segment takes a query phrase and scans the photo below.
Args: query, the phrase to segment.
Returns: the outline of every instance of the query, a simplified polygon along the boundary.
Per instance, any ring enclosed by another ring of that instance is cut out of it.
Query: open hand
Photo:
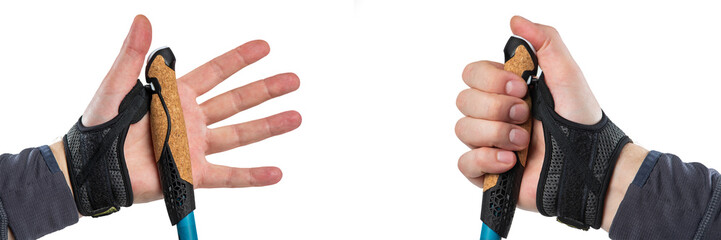
[[[255,40],[244,44],[204,64],[184,76],[177,79],[178,89],[185,118],[193,171],[194,187],[201,188],[266,186],[277,183],[282,177],[281,171],[276,167],[236,168],[212,164],[205,159],[207,155],[225,151],[252,143],[296,129],[301,123],[301,115],[294,111],[288,111],[261,119],[238,124],[209,129],[208,126],[268,100],[296,90],[299,86],[299,79],[294,73],[283,73],[245,85],[214,97],[202,103],[198,103],[196,99],[239,70],[259,60],[269,53],[269,46],[265,41]],[[118,107],[123,98],[135,84],[140,73],[151,42],[151,24],[145,16],[137,15],[116,60],[83,115],[82,122],[85,126],[94,126],[106,122],[116,116]],[[147,202],[162,198],[157,168],[153,152],[148,115],[130,127],[124,148],[127,165],[133,189],[135,203]]]

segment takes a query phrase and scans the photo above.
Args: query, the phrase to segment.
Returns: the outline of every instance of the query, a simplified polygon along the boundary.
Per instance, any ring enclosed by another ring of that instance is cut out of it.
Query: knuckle
[[[492,68],[491,67],[493,63],[489,61],[485,60],[480,61],[474,62],[469,64],[464,68],[463,75],[464,80],[469,80],[475,78],[479,73],[483,73],[489,71],[487,70]]]
[[[232,109],[239,111],[242,109],[245,102],[243,94],[239,91],[235,90],[233,90],[229,93],[231,94],[231,99],[230,104]]]
[[[240,146],[244,145],[246,140],[245,137],[245,132],[243,128],[237,125],[231,127],[233,132],[234,137],[235,135],[235,140],[233,144],[235,146]]]
[[[474,149],[472,152],[470,161],[472,162],[472,165],[474,169],[483,169],[484,158],[483,157],[484,154],[483,149],[486,149],[484,148],[480,148],[478,149]]]
[[[213,77],[218,78],[222,77],[224,72],[224,71],[217,59],[214,59],[208,62],[208,63],[210,67],[209,69]]]
[[[263,134],[265,137],[266,138],[268,137],[277,135],[277,133],[271,123],[269,118],[264,118],[262,121],[263,130]]]
[[[485,115],[490,116],[488,117],[494,118],[491,120],[503,120],[502,118],[503,114],[502,113],[504,109],[506,104],[502,102],[502,101],[495,97],[492,97],[487,99],[485,104],[487,105],[486,111],[487,111]]]
[[[463,161],[465,154],[464,154],[460,156],[457,163],[457,167],[459,171],[465,175],[466,175],[464,169],[464,161]]]
[[[480,148],[475,150],[473,156],[474,162],[475,162],[477,167],[481,168],[482,166],[482,164],[488,154],[488,148]]]
[[[510,130],[502,123],[498,123],[493,126],[493,138],[491,142],[492,142],[494,146],[501,146],[503,142],[504,143],[508,141],[508,135]]]
[[[465,66],[465,67],[462,73],[462,79],[466,81],[467,81],[472,78],[472,73],[474,72],[477,67],[478,62],[474,62]]]
[[[456,105],[459,110],[463,111],[463,107],[468,103],[468,98],[469,98],[468,94],[470,94],[471,89],[464,89],[466,90],[462,90],[458,95],[456,99]]]
[[[476,160],[474,157],[474,150],[471,150],[471,151],[464,153],[460,158],[458,162],[458,168],[461,173],[467,178],[472,178],[476,177],[474,173],[478,168],[479,170],[478,164],[476,164]]]
[[[275,94],[271,93],[270,87],[268,81],[268,79],[265,79],[258,82],[261,87],[259,88],[262,90],[261,93],[263,97],[263,99],[269,99],[274,97],[274,95]]]
[[[462,139],[462,134],[464,126],[465,117],[458,120],[455,125],[455,132],[456,136],[460,139]]]
[[[553,36],[560,36],[560,33],[559,32],[555,27],[551,26],[545,26],[549,34],[551,34]]]

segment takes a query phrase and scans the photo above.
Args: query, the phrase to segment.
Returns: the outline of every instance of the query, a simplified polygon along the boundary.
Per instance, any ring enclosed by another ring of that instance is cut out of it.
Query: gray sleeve
[[[8,231],[7,216],[3,207],[2,201],[0,198],[0,240],[7,240],[8,238]]]
[[[70,189],[48,145],[37,148],[26,149],[18,154],[6,154],[0,155],[0,219],[0,224],[6,223],[7,227],[0,228],[0,237],[7,238],[7,228],[11,229],[16,239],[35,239],[73,224],[77,222],[79,217]]]
[[[647,156],[633,181],[630,185],[625,196],[620,205],[609,231],[609,237],[613,239],[717,239],[721,234],[721,217],[719,213],[721,201],[721,175],[713,169],[709,169],[699,163],[684,163],[675,155],[651,151]]]

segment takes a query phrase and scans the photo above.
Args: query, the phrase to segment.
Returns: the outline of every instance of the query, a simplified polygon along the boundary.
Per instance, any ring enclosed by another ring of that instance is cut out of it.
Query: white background
[[[460,76],[465,64],[482,59],[502,61],[501,50],[511,32],[508,25],[511,16],[518,15],[558,28],[605,111],[635,142],[647,148],[674,153],[686,161],[697,161],[718,169],[719,108],[715,106],[720,85],[719,17],[716,6],[684,1],[682,6],[652,2],[541,3],[534,1],[511,3],[473,1],[463,2],[359,1],[250,1],[167,3],[144,1],[120,1],[116,3],[52,1],[0,3],[0,152],[18,153],[23,148],[47,144],[62,136],[79,117],[112,63],[136,13],[146,14],[153,25],[153,48],[170,45],[178,58],[176,67],[179,76],[243,42],[263,38],[271,44],[271,55],[225,81],[201,100],[255,80],[290,70],[301,77],[301,87],[298,91],[239,114],[216,126],[251,120],[290,109],[298,110],[304,117],[300,129],[272,139],[209,157],[210,162],[241,167],[275,165],[282,169],[285,177],[279,184],[265,188],[196,190],[198,232],[202,239],[477,239],[480,230],[479,211],[482,191],[471,184],[456,169],[457,158],[468,149],[455,138],[454,124],[461,116],[454,105],[457,93],[465,88]],[[110,217],[81,219],[79,223],[50,235],[45,239],[174,239],[176,229],[170,226],[162,201],[128,207]],[[606,231],[576,231],[540,214],[518,210],[510,236],[514,239],[606,239]]]

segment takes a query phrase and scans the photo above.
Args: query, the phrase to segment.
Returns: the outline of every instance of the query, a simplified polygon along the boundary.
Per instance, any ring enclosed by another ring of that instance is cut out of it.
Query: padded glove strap
[[[546,216],[558,216],[557,220],[572,227],[587,230],[591,227],[596,229],[600,228],[602,219],[605,195],[618,157],[623,147],[631,141],[604,113],[601,120],[593,125],[585,125],[573,122],[562,117],[555,112],[553,99],[542,75],[535,85],[531,93],[533,101],[533,116],[542,122],[545,146],[545,156],[537,190],[537,207],[540,213]]]
[[[82,117],[78,121],[63,138],[70,179],[77,208],[82,215],[97,217],[107,215],[118,211],[121,206],[132,206],[133,198],[132,188],[125,161],[123,150],[126,136],[130,125],[139,121],[148,112],[150,100],[150,94],[138,79],[136,84],[122,101],[119,107],[117,116],[106,123],[91,127],[84,127],[81,121]]]

